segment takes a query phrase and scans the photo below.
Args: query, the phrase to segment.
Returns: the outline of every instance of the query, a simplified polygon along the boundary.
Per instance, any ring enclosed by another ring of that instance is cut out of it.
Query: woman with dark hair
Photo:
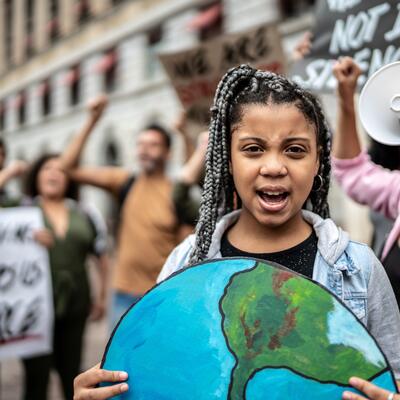
[[[48,249],[54,298],[54,329],[52,354],[29,358],[23,360],[26,377],[24,391],[24,400],[46,400],[50,369],[55,368],[60,375],[65,399],[73,400],[73,379],[80,371],[80,365],[83,335],[86,321],[89,315],[95,320],[99,319],[103,316],[105,309],[106,283],[107,275],[106,236],[105,225],[95,210],[86,208],[77,203],[77,186],[70,181],[62,168],[57,154],[47,154],[39,158],[31,167],[26,180],[26,193],[31,204],[39,206],[42,211],[45,229],[34,233],[35,239]],[[99,267],[100,279],[100,288],[96,301],[91,302],[89,283],[86,268],[86,263],[88,255],[94,255]]]

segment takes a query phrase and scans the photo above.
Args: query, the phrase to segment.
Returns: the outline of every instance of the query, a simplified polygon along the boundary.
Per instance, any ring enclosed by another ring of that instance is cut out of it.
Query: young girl
[[[209,132],[204,189],[196,234],[188,238],[171,253],[159,277],[160,281],[181,268],[211,258],[233,256],[249,256],[277,262],[322,284],[345,302],[378,340],[396,373],[400,378],[400,317],[392,312],[396,306],[392,290],[382,266],[367,246],[350,241],[347,235],[330,220],[327,200],[330,172],[330,139],[324,116],[316,99],[297,85],[278,75],[253,69],[248,66],[241,66],[231,70],[222,78],[216,93]],[[100,370],[96,367],[78,377],[75,382],[75,399],[80,400],[93,398],[106,399],[129,388],[126,383],[106,388],[93,388],[98,382],[106,380],[117,381],[126,379],[126,373]]]

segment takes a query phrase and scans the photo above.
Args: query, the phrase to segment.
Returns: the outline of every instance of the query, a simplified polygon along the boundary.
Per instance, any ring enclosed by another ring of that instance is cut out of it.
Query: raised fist
[[[100,118],[104,111],[108,103],[108,99],[106,95],[102,94],[94,98],[89,101],[87,107],[91,117],[96,121]]]

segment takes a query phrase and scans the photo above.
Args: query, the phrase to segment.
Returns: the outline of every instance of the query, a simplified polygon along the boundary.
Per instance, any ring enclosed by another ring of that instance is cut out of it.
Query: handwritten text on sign
[[[246,32],[227,35],[211,40],[189,50],[171,54],[166,54],[159,56],[184,107],[187,111],[189,119],[200,124],[209,124],[209,112],[218,82],[228,69],[241,64],[248,63],[260,69],[283,73],[285,69],[285,60],[278,31],[275,25],[260,27]]]
[[[18,208],[0,209],[0,360],[8,358],[32,356],[36,354],[43,354],[51,351],[53,312],[53,304],[48,256],[47,251],[33,240],[33,231],[43,228],[42,217],[39,209],[31,207],[16,207]]]
[[[364,72],[358,83],[362,86],[370,76],[383,66],[389,63],[400,60],[400,1],[354,0],[320,0],[317,10],[317,23],[314,33],[314,40],[311,54],[295,66],[293,79],[303,86],[318,91],[330,90],[335,87],[336,81],[332,74],[333,61],[341,56],[350,56],[354,58]]]

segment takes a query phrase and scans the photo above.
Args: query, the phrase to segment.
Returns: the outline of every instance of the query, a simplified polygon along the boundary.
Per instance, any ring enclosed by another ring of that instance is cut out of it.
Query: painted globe
[[[209,261],[180,271],[152,289],[124,315],[111,337],[103,358],[102,368],[127,371],[129,375],[129,391],[115,398],[127,400],[171,399],[175,400],[192,399],[200,400],[221,399],[237,400],[340,399],[344,390],[349,390],[348,381],[351,376],[359,376],[391,391],[396,391],[394,377],[387,360],[374,339],[351,311],[338,299],[320,285],[277,264],[246,258],[229,258]]]

